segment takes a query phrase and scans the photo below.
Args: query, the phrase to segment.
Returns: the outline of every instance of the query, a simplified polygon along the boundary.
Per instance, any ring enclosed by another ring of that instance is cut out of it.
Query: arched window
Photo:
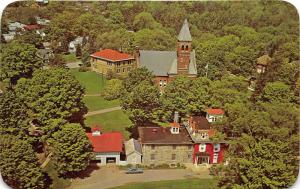
[[[181,50],[184,50],[184,45],[182,45]]]
[[[187,52],[188,48],[188,45],[186,45],[185,49]]]

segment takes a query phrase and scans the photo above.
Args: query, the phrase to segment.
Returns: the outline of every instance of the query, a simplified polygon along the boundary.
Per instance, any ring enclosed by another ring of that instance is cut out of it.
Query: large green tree
[[[65,124],[59,130],[52,134],[51,138],[47,140],[50,146],[50,150],[53,154],[52,160],[56,169],[60,176],[72,176],[77,173],[81,171],[86,169],[89,164],[90,160],[93,158],[92,147],[86,135],[84,130],[81,125],[77,124]]]
[[[126,95],[126,99],[123,98],[122,105],[123,109],[125,109],[128,114],[131,121],[136,125],[141,126],[146,125],[153,122],[154,119],[155,121],[155,114],[159,105],[159,99],[160,95],[158,87],[153,85],[147,81],[143,81],[135,87],[132,92],[131,92]]]
[[[191,80],[183,76],[178,76],[172,81],[167,85],[165,89],[161,99],[162,105],[162,111],[161,109],[163,116],[166,120],[171,120],[173,117],[175,111],[179,112],[179,116],[184,117],[189,111],[189,99],[191,84]]]
[[[29,110],[32,117],[34,119],[41,125],[46,126],[48,121],[51,119],[64,119],[68,121],[74,122],[78,122],[82,121],[83,114],[87,111],[83,102],[84,89],[71,73],[64,69],[58,68],[52,68],[54,69],[42,70],[36,71],[33,75],[32,79],[24,79],[20,80],[16,86],[16,90],[17,94],[24,103]]]
[[[32,45],[31,44],[12,42],[3,47],[1,55],[0,77],[0,81],[8,80],[9,83],[15,85],[20,78],[30,78],[35,70],[36,70],[42,67],[42,63],[41,59],[36,56],[37,49]]]
[[[28,129],[29,125],[29,116],[25,104],[24,106],[24,102],[20,100],[13,90],[8,90],[1,94],[0,95],[0,133],[3,134],[7,133],[10,134],[19,135],[19,134],[24,137],[24,135]]]
[[[43,173],[41,169],[36,156],[31,146],[31,145],[17,137],[13,135],[1,134],[0,143],[0,167],[1,175],[4,181],[10,186],[14,188],[26,189],[28,188],[37,189],[48,188],[45,178],[45,173]]]
[[[104,99],[108,100],[112,100],[117,99],[121,97],[121,93],[122,81],[118,79],[112,79],[108,81],[104,89],[103,90],[102,95],[104,98]]]

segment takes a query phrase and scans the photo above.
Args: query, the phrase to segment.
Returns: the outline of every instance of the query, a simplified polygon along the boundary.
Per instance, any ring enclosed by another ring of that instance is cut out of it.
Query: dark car
[[[126,174],[136,174],[143,173],[143,169],[139,168],[128,168],[126,172]]]

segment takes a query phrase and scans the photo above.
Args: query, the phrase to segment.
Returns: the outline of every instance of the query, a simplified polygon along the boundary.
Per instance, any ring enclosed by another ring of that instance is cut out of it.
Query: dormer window
[[[171,133],[174,134],[179,134],[179,128],[177,127],[171,127]]]

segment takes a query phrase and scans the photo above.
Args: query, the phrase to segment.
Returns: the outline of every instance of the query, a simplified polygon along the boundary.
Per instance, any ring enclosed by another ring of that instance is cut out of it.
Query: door
[[[218,163],[218,153],[214,153],[213,160],[214,165],[216,163]]]

